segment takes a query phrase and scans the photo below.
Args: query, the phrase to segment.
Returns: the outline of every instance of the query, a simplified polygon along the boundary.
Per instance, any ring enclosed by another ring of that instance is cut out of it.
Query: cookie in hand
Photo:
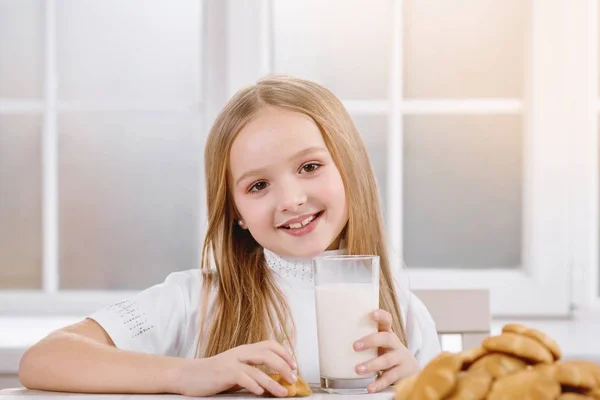
[[[311,395],[312,391],[306,382],[299,376],[298,376],[295,384],[290,384],[282,377],[278,374],[269,374],[269,378],[270,377],[285,388],[288,392],[287,397],[306,397]]]

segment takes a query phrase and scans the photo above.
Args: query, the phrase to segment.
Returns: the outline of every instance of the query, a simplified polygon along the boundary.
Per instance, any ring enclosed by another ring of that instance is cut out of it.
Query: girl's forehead
[[[317,124],[308,116],[301,113],[273,108],[269,108],[262,111],[239,132],[231,147],[230,156],[230,165],[232,174],[245,173],[241,170],[258,168],[270,164],[275,164],[289,160],[293,155],[307,148],[316,147],[327,148]]]
[[[308,115],[298,112],[278,108],[268,107],[260,111],[238,134],[234,142],[241,142],[245,141],[250,142],[260,142],[260,144],[274,143],[293,140],[295,141],[321,139],[322,140],[319,129],[313,119]]]

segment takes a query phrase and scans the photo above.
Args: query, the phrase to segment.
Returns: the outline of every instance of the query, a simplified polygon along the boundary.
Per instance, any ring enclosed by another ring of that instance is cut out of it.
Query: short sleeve
[[[103,308],[88,316],[102,326],[114,342],[117,348],[143,353],[171,356],[178,355],[184,342],[190,313],[190,293],[199,289],[199,271],[185,271],[170,274],[163,283],[151,287],[134,296]]]

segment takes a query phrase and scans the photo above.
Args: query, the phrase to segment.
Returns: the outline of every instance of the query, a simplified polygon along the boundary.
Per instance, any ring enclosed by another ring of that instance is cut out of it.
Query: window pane
[[[0,97],[9,98],[40,98],[42,94],[43,60],[42,33],[44,28],[43,19],[43,3],[39,0],[0,0]]]
[[[275,72],[296,75],[321,82],[342,99],[386,99],[388,91],[389,52],[392,32],[391,19],[392,2],[388,0],[340,0],[320,1],[316,0],[298,1],[274,0],[273,5],[274,52]]]
[[[202,149],[203,145],[200,118],[189,114],[165,113],[139,114],[117,113],[79,113],[75,115],[64,115],[59,118],[60,146],[60,285],[62,289],[141,289],[164,280],[167,274],[174,271],[198,268],[199,221],[205,217],[199,208],[200,201]]]
[[[413,116],[405,119],[404,178],[404,248],[407,265],[413,267],[491,268],[496,267],[517,268],[521,263],[521,226],[523,161],[522,120],[520,116]]]
[[[60,100],[99,100],[104,101],[119,100],[153,102],[190,106],[200,100],[201,23],[201,0],[169,1],[151,0],[130,0],[125,2],[117,0],[90,1],[72,0],[58,0],[57,5],[57,58],[60,81],[59,96]]]
[[[406,0],[404,10],[405,37],[404,42],[404,91],[406,98],[433,98],[503,97],[522,98],[524,90],[527,33],[530,27],[530,1],[518,0],[497,1],[493,0],[468,0],[445,2],[434,0]]]
[[[40,163],[42,120],[40,116],[26,115],[0,115],[0,278],[0,289],[39,289],[42,285],[41,267],[42,263],[41,167]]]
[[[380,200],[385,218],[385,212],[386,208],[385,204],[387,189],[386,191],[387,169],[387,140],[388,120],[387,116],[366,116],[362,115],[353,117],[354,122],[364,141],[375,173],[379,191]]]

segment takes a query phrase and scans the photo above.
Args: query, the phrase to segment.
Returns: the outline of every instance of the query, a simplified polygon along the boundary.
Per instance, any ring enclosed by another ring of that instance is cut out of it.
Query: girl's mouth
[[[312,232],[316,226],[317,223],[324,211],[320,211],[312,215],[299,222],[293,223],[288,225],[284,225],[278,228],[283,230],[288,233],[295,236],[300,236]]]

